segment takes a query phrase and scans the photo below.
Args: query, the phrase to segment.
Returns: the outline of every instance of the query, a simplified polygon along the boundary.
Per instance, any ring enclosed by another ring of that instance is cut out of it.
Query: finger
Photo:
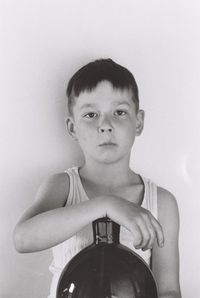
[[[149,249],[152,246],[155,239],[155,235],[156,235],[154,226],[152,224],[151,220],[152,214],[146,210],[147,211],[143,213],[142,217],[144,225],[143,228],[143,232],[145,236],[145,240],[142,245],[142,249],[145,250]]]
[[[150,234],[150,237],[148,242],[147,245],[142,248],[142,250],[145,250],[143,251],[150,249],[152,249],[156,236],[156,234],[152,225],[150,225],[149,227],[148,225],[148,230]]]
[[[151,218],[151,222],[154,228],[156,234],[157,242],[160,247],[163,247],[164,245],[164,235],[162,227],[158,221],[152,216]]]
[[[138,247],[139,249],[142,242],[143,238],[142,240],[142,233],[140,227],[136,225],[135,225],[131,228],[131,232],[133,236],[133,246],[137,249]]]
[[[148,243],[150,239],[151,235],[145,222],[141,219],[139,220],[138,221],[138,229],[140,230],[141,236],[141,240],[136,247],[137,249],[142,248],[144,248],[147,244],[148,246]]]
[[[151,235],[149,231],[149,230],[145,224],[144,223],[144,227],[143,224],[141,228],[142,232],[142,242],[140,246],[141,249],[144,250],[145,250],[145,249],[148,245],[148,244],[151,239]]]

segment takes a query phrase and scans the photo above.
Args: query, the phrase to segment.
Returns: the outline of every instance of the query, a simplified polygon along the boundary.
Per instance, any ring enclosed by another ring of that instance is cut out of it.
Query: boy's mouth
[[[116,146],[118,145],[112,142],[105,142],[103,144],[102,142],[99,146],[101,147],[104,146]]]

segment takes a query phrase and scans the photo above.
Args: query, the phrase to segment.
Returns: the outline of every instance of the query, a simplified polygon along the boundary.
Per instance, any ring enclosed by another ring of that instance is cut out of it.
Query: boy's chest
[[[95,185],[84,185],[85,193],[86,191],[87,195],[90,199],[93,198],[100,196],[117,196],[127,200],[136,204],[141,205],[143,201],[144,196],[145,188],[143,184],[137,184],[139,185],[134,185],[123,187],[113,187],[115,188],[107,187],[102,187]]]

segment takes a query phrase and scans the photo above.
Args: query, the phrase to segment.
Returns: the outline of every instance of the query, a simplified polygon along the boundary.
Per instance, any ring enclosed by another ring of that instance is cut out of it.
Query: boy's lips
[[[99,145],[100,147],[105,146],[117,146],[117,144],[112,142],[106,142],[102,143]]]

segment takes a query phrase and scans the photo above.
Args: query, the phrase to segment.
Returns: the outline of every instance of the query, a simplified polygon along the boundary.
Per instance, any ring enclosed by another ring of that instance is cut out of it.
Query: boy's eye
[[[116,112],[115,110],[115,115],[122,116],[126,115],[128,113],[125,111],[121,110],[117,110]]]
[[[90,119],[97,117],[97,113],[91,112],[89,113],[88,113],[83,117]]]

